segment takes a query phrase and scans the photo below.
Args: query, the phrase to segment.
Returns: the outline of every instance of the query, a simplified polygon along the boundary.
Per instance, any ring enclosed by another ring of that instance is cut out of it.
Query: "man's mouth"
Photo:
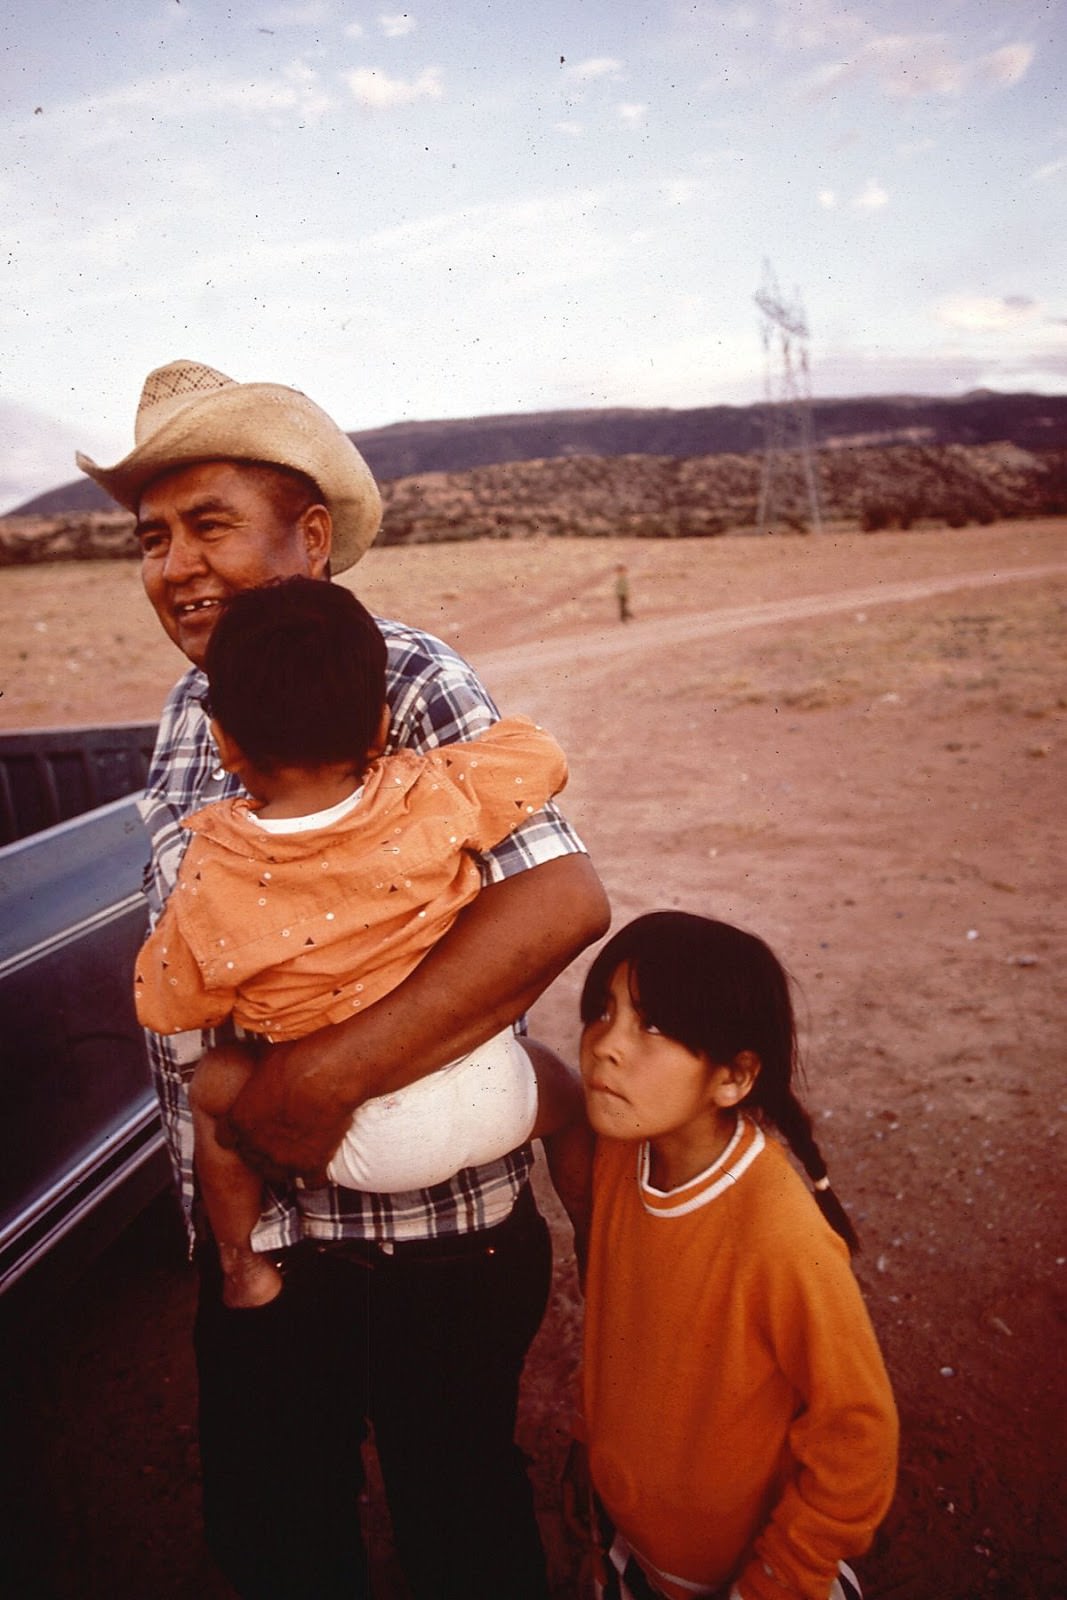
[[[174,608],[175,612],[178,616],[186,616],[216,608],[221,604],[220,600],[210,597],[187,602],[177,603]]]

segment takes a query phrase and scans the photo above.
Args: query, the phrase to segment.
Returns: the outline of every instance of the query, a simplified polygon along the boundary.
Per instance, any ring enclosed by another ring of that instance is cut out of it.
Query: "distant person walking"
[[[627,565],[623,563],[618,563],[615,569],[615,579],[614,590],[619,610],[619,621],[624,622],[632,619],[633,614],[630,608],[630,584]]]

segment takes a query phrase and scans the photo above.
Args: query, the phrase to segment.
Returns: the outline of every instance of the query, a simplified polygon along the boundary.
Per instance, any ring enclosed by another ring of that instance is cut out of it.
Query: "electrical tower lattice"
[[[768,532],[777,508],[784,509],[786,469],[792,459],[798,462],[806,491],[810,531],[821,532],[821,515],[815,465],[815,452],[808,353],[809,329],[797,291],[791,304],[783,298],[771,265],[765,261],[763,283],[754,298],[761,314],[760,331],[764,354],[765,440],[757,518],[758,529]]]

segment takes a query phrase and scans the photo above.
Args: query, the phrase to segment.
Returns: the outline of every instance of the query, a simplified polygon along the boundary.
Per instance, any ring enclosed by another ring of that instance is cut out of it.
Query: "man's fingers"
[[[251,1142],[241,1137],[236,1130],[230,1127],[230,1142],[225,1146],[235,1151],[248,1166],[263,1178],[281,1183],[293,1175],[293,1170],[278,1163]]]

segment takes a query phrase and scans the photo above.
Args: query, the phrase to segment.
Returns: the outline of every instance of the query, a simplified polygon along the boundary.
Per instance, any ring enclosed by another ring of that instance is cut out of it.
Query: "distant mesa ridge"
[[[758,453],[763,449],[765,405],[758,403],[746,406],[716,406],[688,409],[613,408],[502,415],[459,420],[405,422],[350,434],[381,483],[431,473],[459,473],[492,466],[570,458],[641,456],[677,459]],[[821,450],[871,446],[927,446],[1011,444],[1026,450],[1046,451],[1067,448],[1067,395],[1003,394],[982,389],[953,399],[902,395],[815,400],[812,405],[816,440]],[[11,512],[9,516],[47,516],[114,509],[113,502],[91,479],[80,477],[35,497]]]

